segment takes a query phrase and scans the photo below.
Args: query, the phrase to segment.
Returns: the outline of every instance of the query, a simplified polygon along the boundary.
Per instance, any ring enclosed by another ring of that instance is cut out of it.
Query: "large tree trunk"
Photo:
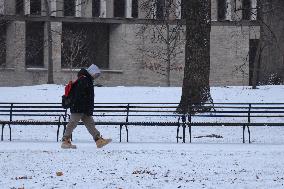
[[[202,111],[201,105],[205,102],[211,99],[210,92],[209,80],[210,66],[210,40],[211,18],[211,0],[191,0],[185,2],[186,6],[185,10],[186,18],[186,35],[185,58],[185,62],[184,75],[181,100],[178,111],[181,112],[186,113],[193,110]]]
[[[259,0],[259,9],[260,35],[260,59],[254,64],[257,65],[258,63],[257,71],[259,71],[259,77],[255,70],[256,75],[253,78],[260,78],[255,82],[259,82],[262,84],[279,84],[284,81],[284,20],[284,0]]]

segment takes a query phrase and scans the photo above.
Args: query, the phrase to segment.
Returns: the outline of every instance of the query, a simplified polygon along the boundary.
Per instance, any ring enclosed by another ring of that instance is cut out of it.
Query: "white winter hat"
[[[94,74],[100,75],[101,73],[100,69],[98,68],[99,67],[94,64],[93,64],[88,68],[87,69],[88,73],[93,76],[96,75]]]

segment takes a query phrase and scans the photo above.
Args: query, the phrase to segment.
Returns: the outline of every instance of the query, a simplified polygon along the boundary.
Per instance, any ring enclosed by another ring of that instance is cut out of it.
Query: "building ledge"
[[[0,67],[0,72],[1,70],[5,71],[9,70],[10,71],[14,71],[16,69],[13,67]]]
[[[26,68],[27,71],[47,71],[49,69],[43,68]]]
[[[121,73],[122,75],[123,71],[124,70],[102,70],[102,72],[109,73]]]
[[[74,17],[70,16],[58,17],[53,17],[47,18],[46,16],[36,15],[27,15],[23,16],[15,15],[0,15],[0,20],[17,21],[25,21],[44,22],[48,21],[48,19],[52,22],[61,22],[82,23],[96,23],[117,24],[137,24],[164,25],[166,21],[167,22],[171,25],[179,24],[186,25],[186,20],[184,19],[166,20],[168,21],[162,20],[153,19],[131,18],[111,18],[89,17]],[[228,20],[220,21],[212,20],[211,26],[216,26],[255,26],[253,25],[258,26],[259,25],[259,21],[255,20],[251,20],[229,21]]]
[[[108,70],[102,69],[101,71],[104,73],[119,73],[117,74],[123,73],[123,70]],[[62,72],[77,72],[81,70],[82,69],[61,69]]]
[[[61,69],[62,72],[77,72],[81,70],[79,69],[72,69],[64,68],[66,69]]]

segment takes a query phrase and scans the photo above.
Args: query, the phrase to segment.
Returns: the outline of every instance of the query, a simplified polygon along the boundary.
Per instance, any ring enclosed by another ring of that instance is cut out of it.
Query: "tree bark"
[[[166,38],[167,44],[166,42],[167,50],[167,56],[166,60],[167,59],[166,72],[167,74],[166,73],[167,81],[167,86],[170,87],[171,85],[170,77],[171,73],[171,54],[170,50],[171,52],[170,45],[171,45],[170,42],[170,27],[168,23],[166,26],[167,30],[166,28],[166,36],[167,34]]]
[[[186,113],[192,111],[203,111],[202,104],[206,102],[211,99],[210,92],[209,80],[210,68],[210,41],[211,19],[211,0],[191,0],[185,2],[186,8],[185,12],[186,16],[186,36],[185,57],[184,80],[183,78],[182,94],[181,99],[178,110],[180,112]]]
[[[259,14],[260,30],[260,43],[261,55],[260,53],[261,58],[259,61],[259,76],[261,84],[281,84],[284,80],[284,19],[284,0],[259,0],[259,6],[260,6],[258,14]]]

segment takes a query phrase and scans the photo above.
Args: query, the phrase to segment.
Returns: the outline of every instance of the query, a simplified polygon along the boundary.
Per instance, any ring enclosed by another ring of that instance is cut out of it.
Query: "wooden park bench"
[[[184,121],[186,122],[189,129],[190,143],[192,139],[191,132],[193,126],[203,126],[201,127],[210,126],[225,126],[230,127],[241,126],[243,131],[243,143],[245,143],[245,129],[247,128],[249,140],[249,143],[251,143],[251,137],[250,126],[284,126],[284,103],[215,103],[213,104],[205,104],[204,107],[208,106],[207,110],[210,110],[202,113],[194,111],[190,112],[187,116]],[[185,137],[183,137],[183,142],[185,142]]]
[[[237,126],[242,128],[243,134],[243,143],[245,143],[245,128],[247,128],[249,137],[249,142],[251,142],[250,131],[249,126],[284,126],[284,103],[222,103],[206,104],[202,107],[207,111],[202,113],[195,111],[194,108],[187,114],[181,114],[176,112],[178,103],[96,103],[94,109],[94,114],[96,125],[119,126],[120,142],[122,141],[122,129],[126,128],[126,140],[128,143],[129,127],[136,126],[157,126],[170,127],[174,126],[177,128],[176,137],[178,143],[180,138],[185,144],[186,134],[186,128],[189,128],[189,141],[192,142],[192,127],[197,126]],[[0,124],[2,125],[1,140],[4,139],[3,134],[5,125],[9,127],[10,141],[11,139],[11,125],[57,125],[57,140],[58,142],[60,127],[63,126],[63,132],[65,131],[69,116],[69,111],[62,108],[60,103],[0,103]],[[179,137],[180,128],[182,131],[182,137]]]
[[[175,113],[175,106],[168,104],[161,107],[156,104],[156,106],[146,104],[112,103],[96,103],[94,109],[94,113],[96,125],[120,126],[120,142],[122,139],[122,128],[125,127],[127,135],[127,143],[128,141],[128,126],[132,125],[133,126],[180,126],[179,119],[179,115]],[[69,110],[63,109],[60,103],[0,103],[0,125],[2,125],[1,140],[4,141],[4,130],[5,126],[9,127],[10,142],[12,139],[12,130],[11,125],[53,125],[57,126],[57,140],[58,142],[60,129],[63,125],[63,133],[64,133],[70,114]],[[158,118],[159,117],[170,117],[172,121],[165,121],[165,119],[155,119],[152,121],[154,117]],[[148,122],[143,119],[148,116]],[[131,120],[134,116],[136,120]],[[139,116],[141,121],[137,121]],[[79,122],[79,126],[84,123]]]
[[[63,109],[59,103],[0,103],[0,123],[2,126],[1,141],[5,140],[3,134],[5,126],[9,126],[9,132],[10,140],[11,142],[11,138],[12,132],[11,125],[53,125],[58,126],[57,135],[59,135],[59,129],[63,122],[67,120],[67,110]]]

